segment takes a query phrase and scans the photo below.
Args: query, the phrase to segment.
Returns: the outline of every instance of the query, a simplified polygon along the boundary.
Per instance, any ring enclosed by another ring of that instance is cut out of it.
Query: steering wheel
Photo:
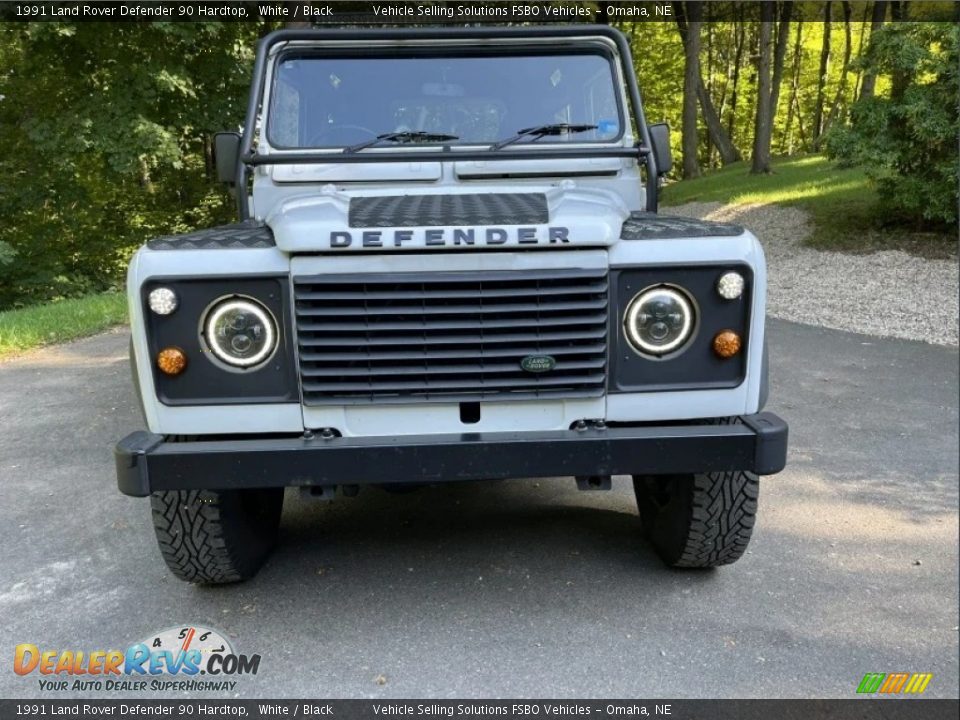
[[[337,134],[359,131],[368,135],[370,139],[374,139],[377,133],[363,126],[352,124],[333,124],[323,128],[309,137],[306,145],[310,147],[334,144],[333,145],[341,144],[344,145],[353,144],[360,141],[356,138],[355,134],[345,138],[342,138],[343,142],[337,142]]]

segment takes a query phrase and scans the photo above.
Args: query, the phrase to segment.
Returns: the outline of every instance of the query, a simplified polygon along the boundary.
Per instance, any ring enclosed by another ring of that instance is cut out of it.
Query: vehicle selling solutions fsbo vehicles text
[[[561,19],[575,19],[582,20],[591,18],[591,8],[576,6],[555,6],[547,4],[537,4],[533,5],[519,4],[507,7],[489,7],[471,4],[461,4],[453,6],[415,5],[373,5],[373,15],[386,17],[463,19],[476,18],[491,18],[514,19],[522,18]]]

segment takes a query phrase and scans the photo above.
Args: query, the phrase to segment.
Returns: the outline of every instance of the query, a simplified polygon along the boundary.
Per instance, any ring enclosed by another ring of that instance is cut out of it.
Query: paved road
[[[111,443],[139,425],[127,368],[127,333],[118,331],[0,364],[0,658],[0,697],[39,695],[37,679],[16,677],[9,664],[15,643],[32,642],[50,649],[120,648],[161,628],[192,621],[224,629],[239,651],[263,655],[261,673],[237,685],[238,696],[475,697],[482,696],[849,697],[864,672],[914,671],[935,673],[927,695],[958,696],[958,350],[772,321],[770,331],[773,377],[772,408],[790,421],[792,448],[787,471],[762,483],[760,519],[749,554],[734,566],[710,573],[666,570],[639,538],[639,522],[627,480],[621,477],[610,493],[578,494],[571,479],[457,485],[396,497],[375,489],[326,505],[287,495],[280,548],[268,566],[249,584],[207,590],[180,583],[167,574],[154,545],[146,501],[123,497],[114,490]]]

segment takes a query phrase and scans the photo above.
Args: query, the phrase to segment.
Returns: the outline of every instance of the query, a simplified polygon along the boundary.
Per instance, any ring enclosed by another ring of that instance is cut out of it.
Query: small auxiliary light
[[[717,291],[720,296],[728,300],[732,300],[740,297],[743,293],[745,282],[743,276],[736,272],[727,272],[720,277],[717,283]]]
[[[176,294],[172,289],[165,287],[160,287],[151,291],[148,296],[148,303],[151,310],[158,315],[168,315],[174,312],[178,306],[178,299]]]
[[[732,330],[723,330],[714,337],[713,344],[713,348],[718,357],[726,359],[735,356],[740,350],[742,346],[742,342],[740,336]]]
[[[168,375],[174,376],[183,372],[187,365],[187,358],[184,352],[180,348],[174,347],[169,347],[160,351],[157,356],[157,365],[160,371]]]

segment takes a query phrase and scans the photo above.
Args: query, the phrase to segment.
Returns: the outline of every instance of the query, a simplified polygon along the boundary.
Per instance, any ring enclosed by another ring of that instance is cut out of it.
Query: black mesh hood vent
[[[530,225],[545,224],[549,222],[549,213],[545,195],[541,193],[507,194],[499,193],[479,193],[473,194],[378,196],[351,198],[349,209],[349,226],[357,228],[493,225]]]

